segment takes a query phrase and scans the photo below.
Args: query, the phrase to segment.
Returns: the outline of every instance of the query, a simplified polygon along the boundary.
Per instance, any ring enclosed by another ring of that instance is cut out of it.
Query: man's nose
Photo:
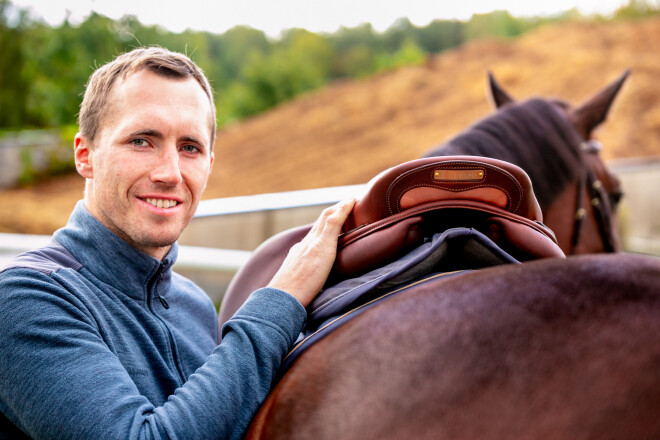
[[[179,154],[176,147],[167,147],[162,149],[157,160],[157,162],[151,174],[151,181],[163,183],[170,185],[175,185],[181,182],[182,178],[179,163]]]

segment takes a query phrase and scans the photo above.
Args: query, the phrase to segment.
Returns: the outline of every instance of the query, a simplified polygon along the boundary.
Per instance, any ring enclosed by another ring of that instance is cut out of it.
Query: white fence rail
[[[659,195],[660,181],[660,157],[646,157],[621,160],[610,162],[609,166],[621,181],[624,193],[621,209],[619,213],[620,231],[625,251],[655,255],[660,255],[660,199]]]
[[[219,249],[205,247],[187,246],[180,246],[176,267],[180,269],[191,269],[234,272],[250,258],[252,252],[241,250]],[[32,249],[42,247],[48,244],[51,239],[50,235],[32,235],[22,234],[0,233],[0,267],[9,261],[14,256]]]
[[[220,301],[232,276],[246,261],[257,246],[272,235],[289,228],[313,222],[323,208],[350,196],[358,196],[364,192],[365,185],[347,186],[208,200],[201,202],[194,219],[180,238],[180,250],[176,270],[191,278],[203,287],[216,302]],[[657,193],[660,186],[660,158],[644,158],[618,161],[609,164],[622,181],[625,196],[621,212],[621,231],[626,251],[660,255],[660,198]],[[0,266],[14,255],[46,244],[51,237],[15,234],[0,234]]]

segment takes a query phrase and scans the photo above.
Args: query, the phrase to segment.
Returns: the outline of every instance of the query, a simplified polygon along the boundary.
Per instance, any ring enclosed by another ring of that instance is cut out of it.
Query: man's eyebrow
[[[179,138],[181,141],[193,143],[203,146],[206,144],[199,139],[193,136],[187,135]]]
[[[154,129],[142,129],[137,131],[136,131],[129,134],[130,137],[139,136],[148,136],[158,138],[164,138],[163,134],[159,131]]]

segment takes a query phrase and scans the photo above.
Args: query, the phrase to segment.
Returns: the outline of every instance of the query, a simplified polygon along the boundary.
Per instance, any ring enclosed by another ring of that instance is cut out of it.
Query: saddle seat
[[[552,257],[566,257],[558,245],[553,232],[542,223],[542,213],[535,196],[529,176],[518,166],[496,159],[473,156],[446,156],[419,159],[404,163],[384,171],[368,183],[366,192],[357,202],[344,224],[338,242],[337,256],[328,281],[328,286],[353,277],[395,260],[424,241],[425,237],[456,227],[472,228],[483,234],[516,259],[520,261]],[[220,312],[220,323],[227,321],[253,291],[268,284],[286,256],[290,248],[307,234],[312,225],[307,225],[285,231],[270,238],[257,248],[251,258],[237,273],[228,287]]]

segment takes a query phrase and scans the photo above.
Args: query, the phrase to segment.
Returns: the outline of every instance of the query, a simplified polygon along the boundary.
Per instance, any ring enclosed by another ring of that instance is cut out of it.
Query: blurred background
[[[175,8],[144,1],[97,1],[0,0],[0,232],[47,235],[65,224],[76,201],[82,198],[84,182],[74,171],[71,147],[76,130],[76,117],[86,80],[95,68],[136,46],[158,45],[187,54],[203,68],[215,90],[219,129],[215,167],[204,198],[211,199],[365,183],[383,169],[417,157],[493,111],[486,94],[486,74],[490,70],[509,93],[519,99],[535,96],[557,97],[577,105],[629,68],[633,71],[597,136],[605,144],[604,156],[626,181],[628,198],[638,204],[624,212],[624,228],[645,236],[651,244],[629,250],[660,254],[658,213],[650,208],[655,204],[660,143],[660,0],[521,2],[458,2],[457,6],[425,1],[281,1],[205,2],[189,0]],[[189,236],[189,244],[226,247],[222,242]],[[253,249],[253,244],[228,246]]]

